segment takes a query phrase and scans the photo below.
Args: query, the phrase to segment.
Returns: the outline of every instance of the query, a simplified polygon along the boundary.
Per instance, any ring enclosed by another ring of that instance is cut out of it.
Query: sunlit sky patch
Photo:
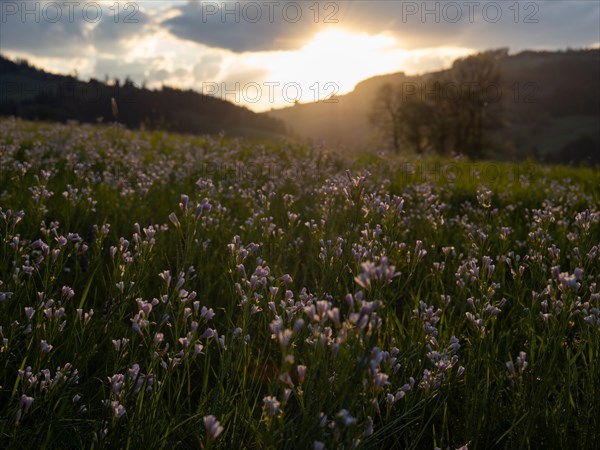
[[[597,48],[600,35],[600,3],[595,1],[561,1],[521,2],[517,9],[514,2],[474,2],[478,5],[470,11],[464,2],[451,2],[460,7],[452,9],[439,2],[364,1],[315,2],[189,1],[92,2],[82,0],[74,6],[72,21],[64,2],[1,2],[0,53],[11,58],[25,58],[38,67],[57,73],[77,73],[80,79],[130,78],[137,84],[157,89],[164,85],[200,91],[238,102],[256,111],[288,106],[296,100],[308,102],[350,92],[357,83],[372,76],[401,71],[411,74],[447,68],[457,57],[492,48],[508,47],[513,52],[529,49]],[[102,16],[96,20],[85,20],[95,17],[93,6],[102,4]],[[62,16],[56,21],[56,7],[49,4],[62,5]],[[501,4],[500,16],[495,22],[496,10],[494,4]]]

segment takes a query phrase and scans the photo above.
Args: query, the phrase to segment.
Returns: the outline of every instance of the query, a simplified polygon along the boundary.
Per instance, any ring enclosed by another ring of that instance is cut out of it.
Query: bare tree
[[[421,154],[428,147],[441,154],[452,152],[465,154],[472,158],[482,157],[487,143],[488,131],[498,127],[501,123],[501,94],[500,75],[497,65],[497,59],[507,54],[505,49],[478,54],[454,62],[452,69],[433,76],[413,90],[410,97],[403,96],[401,86],[395,88],[389,84],[382,86],[377,94],[370,117],[371,123],[377,126],[387,137],[391,138],[394,150],[398,153],[402,145],[409,147]]]
[[[500,82],[500,75],[497,65],[498,52],[486,52],[455,61],[452,69],[449,73],[449,81],[454,83],[459,89],[459,95],[450,109],[454,111],[454,115],[457,119],[454,123],[454,147],[457,152],[464,153],[473,158],[477,158],[483,156],[485,132],[497,125],[500,108],[499,98],[496,94],[501,89]]]
[[[400,153],[401,121],[400,103],[401,98],[391,84],[387,83],[379,89],[369,117],[370,122],[381,131],[386,138],[391,139],[393,148],[396,153]]]

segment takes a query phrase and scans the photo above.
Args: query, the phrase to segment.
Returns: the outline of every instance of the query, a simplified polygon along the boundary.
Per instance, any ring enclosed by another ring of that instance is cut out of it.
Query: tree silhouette
[[[400,106],[401,98],[391,84],[387,83],[382,86],[378,92],[369,117],[370,122],[380,130],[386,139],[391,139],[393,149],[396,153],[400,153],[401,121],[401,115]]]
[[[502,109],[500,101],[502,94],[497,59],[506,55],[505,49],[474,55],[455,61],[451,69],[441,73],[416,86],[412,83],[409,90],[402,86],[394,87],[389,84],[382,86],[376,96],[370,116],[371,123],[380,129],[386,137],[391,138],[394,151],[398,153],[403,145],[421,154],[427,147],[441,154],[452,152],[464,154],[472,158],[481,158],[488,141],[488,132],[500,126],[502,122]]]
[[[486,52],[455,61],[449,75],[449,83],[455,83],[459,88],[459,95],[454,105],[453,111],[455,119],[454,124],[454,146],[456,151],[463,153],[475,159],[483,156],[485,132],[497,126],[501,112],[497,92],[502,89],[500,83],[500,75],[496,61],[499,52]]]

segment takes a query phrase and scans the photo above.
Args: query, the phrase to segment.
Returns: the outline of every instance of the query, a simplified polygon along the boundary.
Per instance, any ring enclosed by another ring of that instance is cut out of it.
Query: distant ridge
[[[569,161],[575,142],[586,146],[575,159],[580,160],[592,156],[600,163],[600,61],[600,49],[587,50],[544,52],[525,51],[514,55],[507,55],[498,61],[502,79],[503,101],[507,111],[505,128],[497,134],[501,146],[491,156],[510,159],[519,159],[530,157],[548,161]],[[303,140],[351,149],[357,149],[374,146],[378,139],[374,127],[369,123],[368,116],[377,91],[383,84],[421,83],[443,71],[414,76],[408,76],[402,72],[373,77],[358,83],[352,92],[336,97],[337,103],[322,102],[296,105],[262,114],[284,121],[290,133]]]
[[[234,136],[263,138],[283,135],[285,128],[283,123],[276,119],[257,114],[247,109],[226,101],[190,90],[182,90],[164,87],[160,90],[152,90],[135,86],[131,81],[109,84],[92,79],[86,83],[72,76],[51,74],[30,65],[25,61],[14,62],[0,55],[0,115],[52,121],[109,122],[117,121],[132,129],[141,127],[193,134],[216,134],[222,132]]]

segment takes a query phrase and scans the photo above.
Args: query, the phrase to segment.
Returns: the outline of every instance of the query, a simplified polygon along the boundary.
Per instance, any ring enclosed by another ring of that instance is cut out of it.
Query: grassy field
[[[383,448],[432,449],[600,448],[600,172],[594,170],[429,158],[414,160],[370,153],[339,155],[289,144],[262,144],[219,138],[191,138],[156,132],[132,132],[116,126],[55,125],[4,120],[0,122],[0,448],[39,448]]]

